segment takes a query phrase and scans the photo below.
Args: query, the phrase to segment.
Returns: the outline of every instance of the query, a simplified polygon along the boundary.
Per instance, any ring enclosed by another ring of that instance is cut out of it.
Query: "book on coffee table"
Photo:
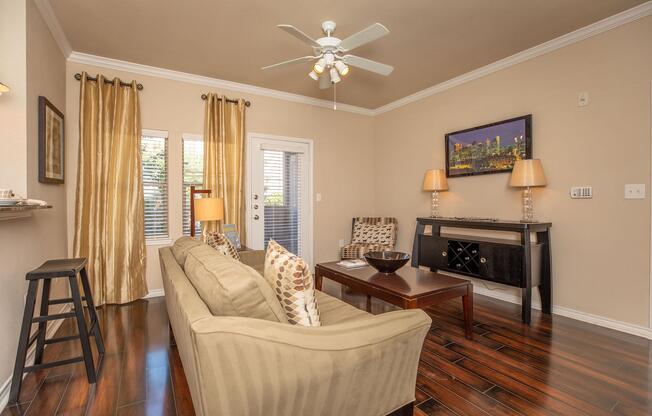
[[[368,265],[368,264],[365,260],[361,259],[352,259],[348,260],[342,260],[336,264],[340,266],[349,269],[364,267]]]

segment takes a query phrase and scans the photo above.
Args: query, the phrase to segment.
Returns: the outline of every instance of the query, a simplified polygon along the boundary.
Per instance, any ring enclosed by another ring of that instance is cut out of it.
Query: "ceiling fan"
[[[319,82],[319,88],[324,89],[340,82],[342,77],[346,76],[350,71],[349,65],[355,67],[385,76],[389,75],[394,70],[392,66],[346,53],[347,52],[389,34],[389,30],[380,23],[376,23],[342,40],[331,35],[336,29],[336,23],[332,21],[326,21],[321,24],[325,36],[315,40],[294,26],[280,23],[277,27],[307,44],[313,48],[313,54],[266,66],[261,69],[265,70],[306,61],[317,61],[308,75],[313,79]]]

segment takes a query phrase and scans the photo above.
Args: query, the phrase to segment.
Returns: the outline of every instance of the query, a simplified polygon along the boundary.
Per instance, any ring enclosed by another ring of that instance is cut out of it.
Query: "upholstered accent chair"
[[[396,242],[397,224],[396,218],[390,217],[354,217],[352,221],[352,234],[351,243],[342,247],[340,255],[342,259],[353,259],[362,258],[365,253],[373,251],[392,251]]]

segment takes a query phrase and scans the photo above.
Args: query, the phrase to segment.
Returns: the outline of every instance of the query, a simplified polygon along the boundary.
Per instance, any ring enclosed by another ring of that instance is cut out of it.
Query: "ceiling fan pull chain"
[[[337,84],[335,83],[333,83],[333,110],[335,111],[337,110],[336,97],[336,88]]]

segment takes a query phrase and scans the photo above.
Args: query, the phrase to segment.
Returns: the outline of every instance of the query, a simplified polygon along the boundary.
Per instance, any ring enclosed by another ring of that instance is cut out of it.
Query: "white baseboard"
[[[142,299],[146,299],[158,297],[164,297],[165,295],[164,289],[162,288],[158,289],[156,289],[150,290],[146,296]]]
[[[578,320],[584,322],[600,326],[641,337],[652,340],[652,329],[645,327],[616,320],[556,305],[553,305],[552,312],[554,314]],[[474,292],[483,295],[497,299],[521,305],[521,301],[520,297],[508,292],[500,290],[493,290],[474,284]],[[535,298],[533,293],[532,307],[537,310],[541,310],[541,305],[540,300]]]
[[[8,402],[9,398],[12,375],[1,385],[0,390],[0,413],[5,408]],[[52,338],[63,322],[63,318],[58,320],[52,321],[47,325],[46,338]],[[26,366],[33,364],[36,346],[34,343],[27,352],[26,362]],[[72,308],[72,304],[64,304],[57,313],[64,313],[69,312]]]

